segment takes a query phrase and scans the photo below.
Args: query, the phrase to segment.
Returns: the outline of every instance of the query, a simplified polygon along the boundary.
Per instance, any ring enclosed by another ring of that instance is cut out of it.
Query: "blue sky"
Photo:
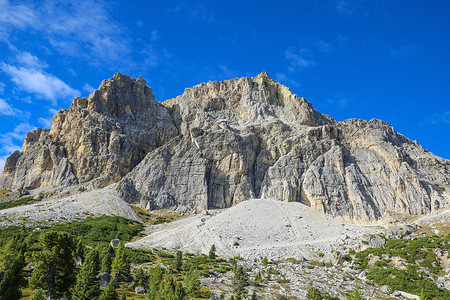
[[[153,89],[156,97],[160,101],[177,96],[186,88],[205,81],[255,75],[265,70],[272,78],[290,87],[292,91],[310,101],[316,109],[340,121],[348,118],[383,119],[405,136],[422,144],[424,148],[450,160],[450,1],[356,1],[346,0],[302,1],[170,1],[70,1],[0,1],[0,166],[11,152],[21,147],[25,133],[37,127],[46,128],[51,127],[51,118],[59,109],[68,108],[75,96],[86,96],[99,86],[100,82],[119,71],[134,77],[141,75]]]

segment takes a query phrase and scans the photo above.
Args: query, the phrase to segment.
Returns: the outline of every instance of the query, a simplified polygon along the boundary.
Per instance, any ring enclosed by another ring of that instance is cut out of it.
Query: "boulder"
[[[105,272],[100,274],[96,277],[99,281],[100,288],[101,287],[106,287],[110,281],[112,277],[109,273]]]

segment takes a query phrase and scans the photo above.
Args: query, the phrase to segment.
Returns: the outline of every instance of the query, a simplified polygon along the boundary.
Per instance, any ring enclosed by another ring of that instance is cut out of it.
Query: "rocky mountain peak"
[[[152,89],[146,85],[146,81],[141,77],[135,79],[121,73],[117,73],[110,79],[103,80],[98,89],[93,92],[89,97],[77,98],[74,100],[72,105],[90,110],[102,114],[106,114],[112,116],[117,116],[125,114],[132,114],[136,116],[140,116],[150,108],[156,104]]]
[[[153,93],[141,77],[135,79],[119,73],[101,83],[100,87],[89,96],[75,99],[70,107],[54,115],[51,129],[39,129],[27,134],[22,151],[13,153],[7,160],[0,177],[0,188],[12,189],[83,185],[83,189],[94,189],[117,183],[116,192],[125,201],[138,204],[147,209],[172,208],[182,212],[214,208],[226,208],[251,198],[268,198],[291,202],[300,202],[321,212],[352,222],[368,223],[388,218],[390,214],[418,215],[450,206],[450,162],[425,151],[422,147],[398,133],[387,123],[379,120],[368,121],[352,119],[340,122],[313,109],[311,103],[291,92],[289,88],[271,79],[265,71],[256,76],[204,83],[186,89],[182,95],[162,103],[155,101]]]

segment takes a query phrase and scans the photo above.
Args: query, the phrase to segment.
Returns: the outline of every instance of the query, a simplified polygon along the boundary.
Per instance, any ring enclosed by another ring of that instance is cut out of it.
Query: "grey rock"
[[[135,293],[140,294],[146,294],[146,290],[145,288],[141,286],[137,286],[135,289]]]
[[[112,241],[111,239],[110,245],[113,247],[118,247],[120,242],[120,239],[113,239]]]
[[[367,121],[351,119],[340,122],[313,109],[311,103],[295,95],[286,87],[274,81],[264,72],[257,76],[205,83],[186,89],[182,95],[161,103],[155,101],[152,91],[142,78],[134,79],[118,73],[112,79],[104,80],[98,89],[88,97],[75,99],[69,109],[58,112],[54,117],[51,129],[38,129],[28,134],[22,148],[8,157],[0,177],[0,187],[14,190],[50,186],[68,186],[82,184],[89,190],[118,182],[117,192],[123,200],[148,209],[170,208],[184,213],[229,207],[251,198],[272,198],[280,200],[301,202],[321,212],[350,222],[373,223],[381,219],[394,224],[404,216],[425,214],[450,205],[450,162],[424,150],[420,145],[399,134],[388,123],[378,120]]]
[[[387,241],[383,238],[377,235],[373,235],[375,236],[371,236],[368,241],[368,247],[371,248],[379,248],[383,246],[386,242]]]
[[[110,281],[112,277],[111,275],[105,272],[104,273],[97,275],[97,279],[99,279],[99,283],[100,287],[106,287]]]
[[[382,292],[386,294],[390,293],[391,289],[391,287],[386,285],[384,285],[380,288]]]
[[[34,188],[45,186],[68,186],[80,183],[90,182],[93,187],[101,187],[118,181],[134,167],[146,154],[175,136],[178,132],[166,108],[155,101],[152,91],[142,78],[133,79],[117,72],[113,78],[103,81],[98,89],[88,97],[76,98],[69,109],[60,111],[53,117],[51,129],[37,129],[27,134],[21,152],[17,151],[6,160],[4,168],[0,176],[0,187],[7,187],[11,189]]]
[[[406,235],[409,235],[416,231],[416,229],[414,226],[410,225],[406,225],[404,226],[396,226],[390,227],[386,229],[385,234],[387,238],[399,238]]]

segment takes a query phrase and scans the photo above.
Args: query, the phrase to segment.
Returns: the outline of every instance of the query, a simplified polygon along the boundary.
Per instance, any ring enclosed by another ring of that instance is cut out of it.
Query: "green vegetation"
[[[394,290],[400,290],[418,295],[422,293],[425,298],[430,299],[450,299],[450,291],[439,289],[430,276],[442,275],[442,267],[435,253],[437,251],[450,251],[450,234],[445,237],[440,238],[436,236],[429,237],[425,236],[414,239],[388,239],[383,247],[377,248],[370,248],[354,254],[354,263],[360,266],[356,268],[367,270],[367,278],[373,280],[379,285],[388,285]],[[379,260],[374,263],[373,266],[369,266],[369,261],[371,257],[378,257]],[[403,267],[399,268],[395,265],[395,261],[401,260]],[[421,271],[421,267],[428,271],[427,272]]]
[[[200,276],[208,276],[214,272],[225,273],[232,269],[230,264],[224,259],[189,253],[184,254],[180,252],[175,255],[161,250],[138,250],[124,247],[123,243],[139,235],[143,228],[142,224],[124,218],[103,216],[98,218],[90,218],[80,222],[69,222],[36,230],[26,227],[11,226],[0,230],[0,279],[0,295],[8,295],[7,299],[47,299],[46,295],[50,289],[54,297],[71,297],[71,299],[117,299],[125,297],[129,299],[184,299],[189,296],[195,299],[209,299],[210,291],[200,286]],[[119,281],[102,290],[98,288],[98,282],[95,278],[100,271],[109,273],[116,272],[120,275]],[[133,290],[137,285],[147,289],[149,295],[136,294]],[[109,242],[116,237],[122,240],[118,248],[111,247]],[[85,258],[83,266],[75,269],[74,258]],[[125,275],[132,275],[133,283],[119,282]],[[131,274],[130,265],[146,263]],[[29,263],[34,263],[34,269],[22,268]],[[28,284],[23,280],[31,277]],[[169,266],[166,270],[159,265]],[[14,261],[18,261],[17,268]],[[49,281],[53,287],[49,288]]]
[[[310,287],[308,290],[306,297],[306,299],[311,300],[323,300],[321,299],[330,300],[340,300],[338,299],[340,298],[331,296],[327,293],[324,293],[320,292],[320,290],[314,287]]]
[[[83,300],[96,299],[100,294],[100,289],[98,284],[96,281],[96,277],[98,273],[99,253],[95,250],[91,250],[87,255],[84,263],[81,270],[77,273],[76,284],[72,292],[72,300]]]
[[[30,287],[34,289],[42,289],[47,290],[48,297],[60,298],[69,296],[69,289],[75,281],[75,267],[72,254],[74,247],[73,237],[64,232],[46,231],[40,237],[39,242],[41,250],[34,253],[32,260],[35,264],[30,281]]]
[[[29,204],[40,200],[34,200],[32,196],[28,196],[17,200],[8,201],[6,202],[0,203],[0,210],[5,209],[6,209],[18,206]],[[2,195],[0,198],[6,195],[4,194],[0,194]]]

